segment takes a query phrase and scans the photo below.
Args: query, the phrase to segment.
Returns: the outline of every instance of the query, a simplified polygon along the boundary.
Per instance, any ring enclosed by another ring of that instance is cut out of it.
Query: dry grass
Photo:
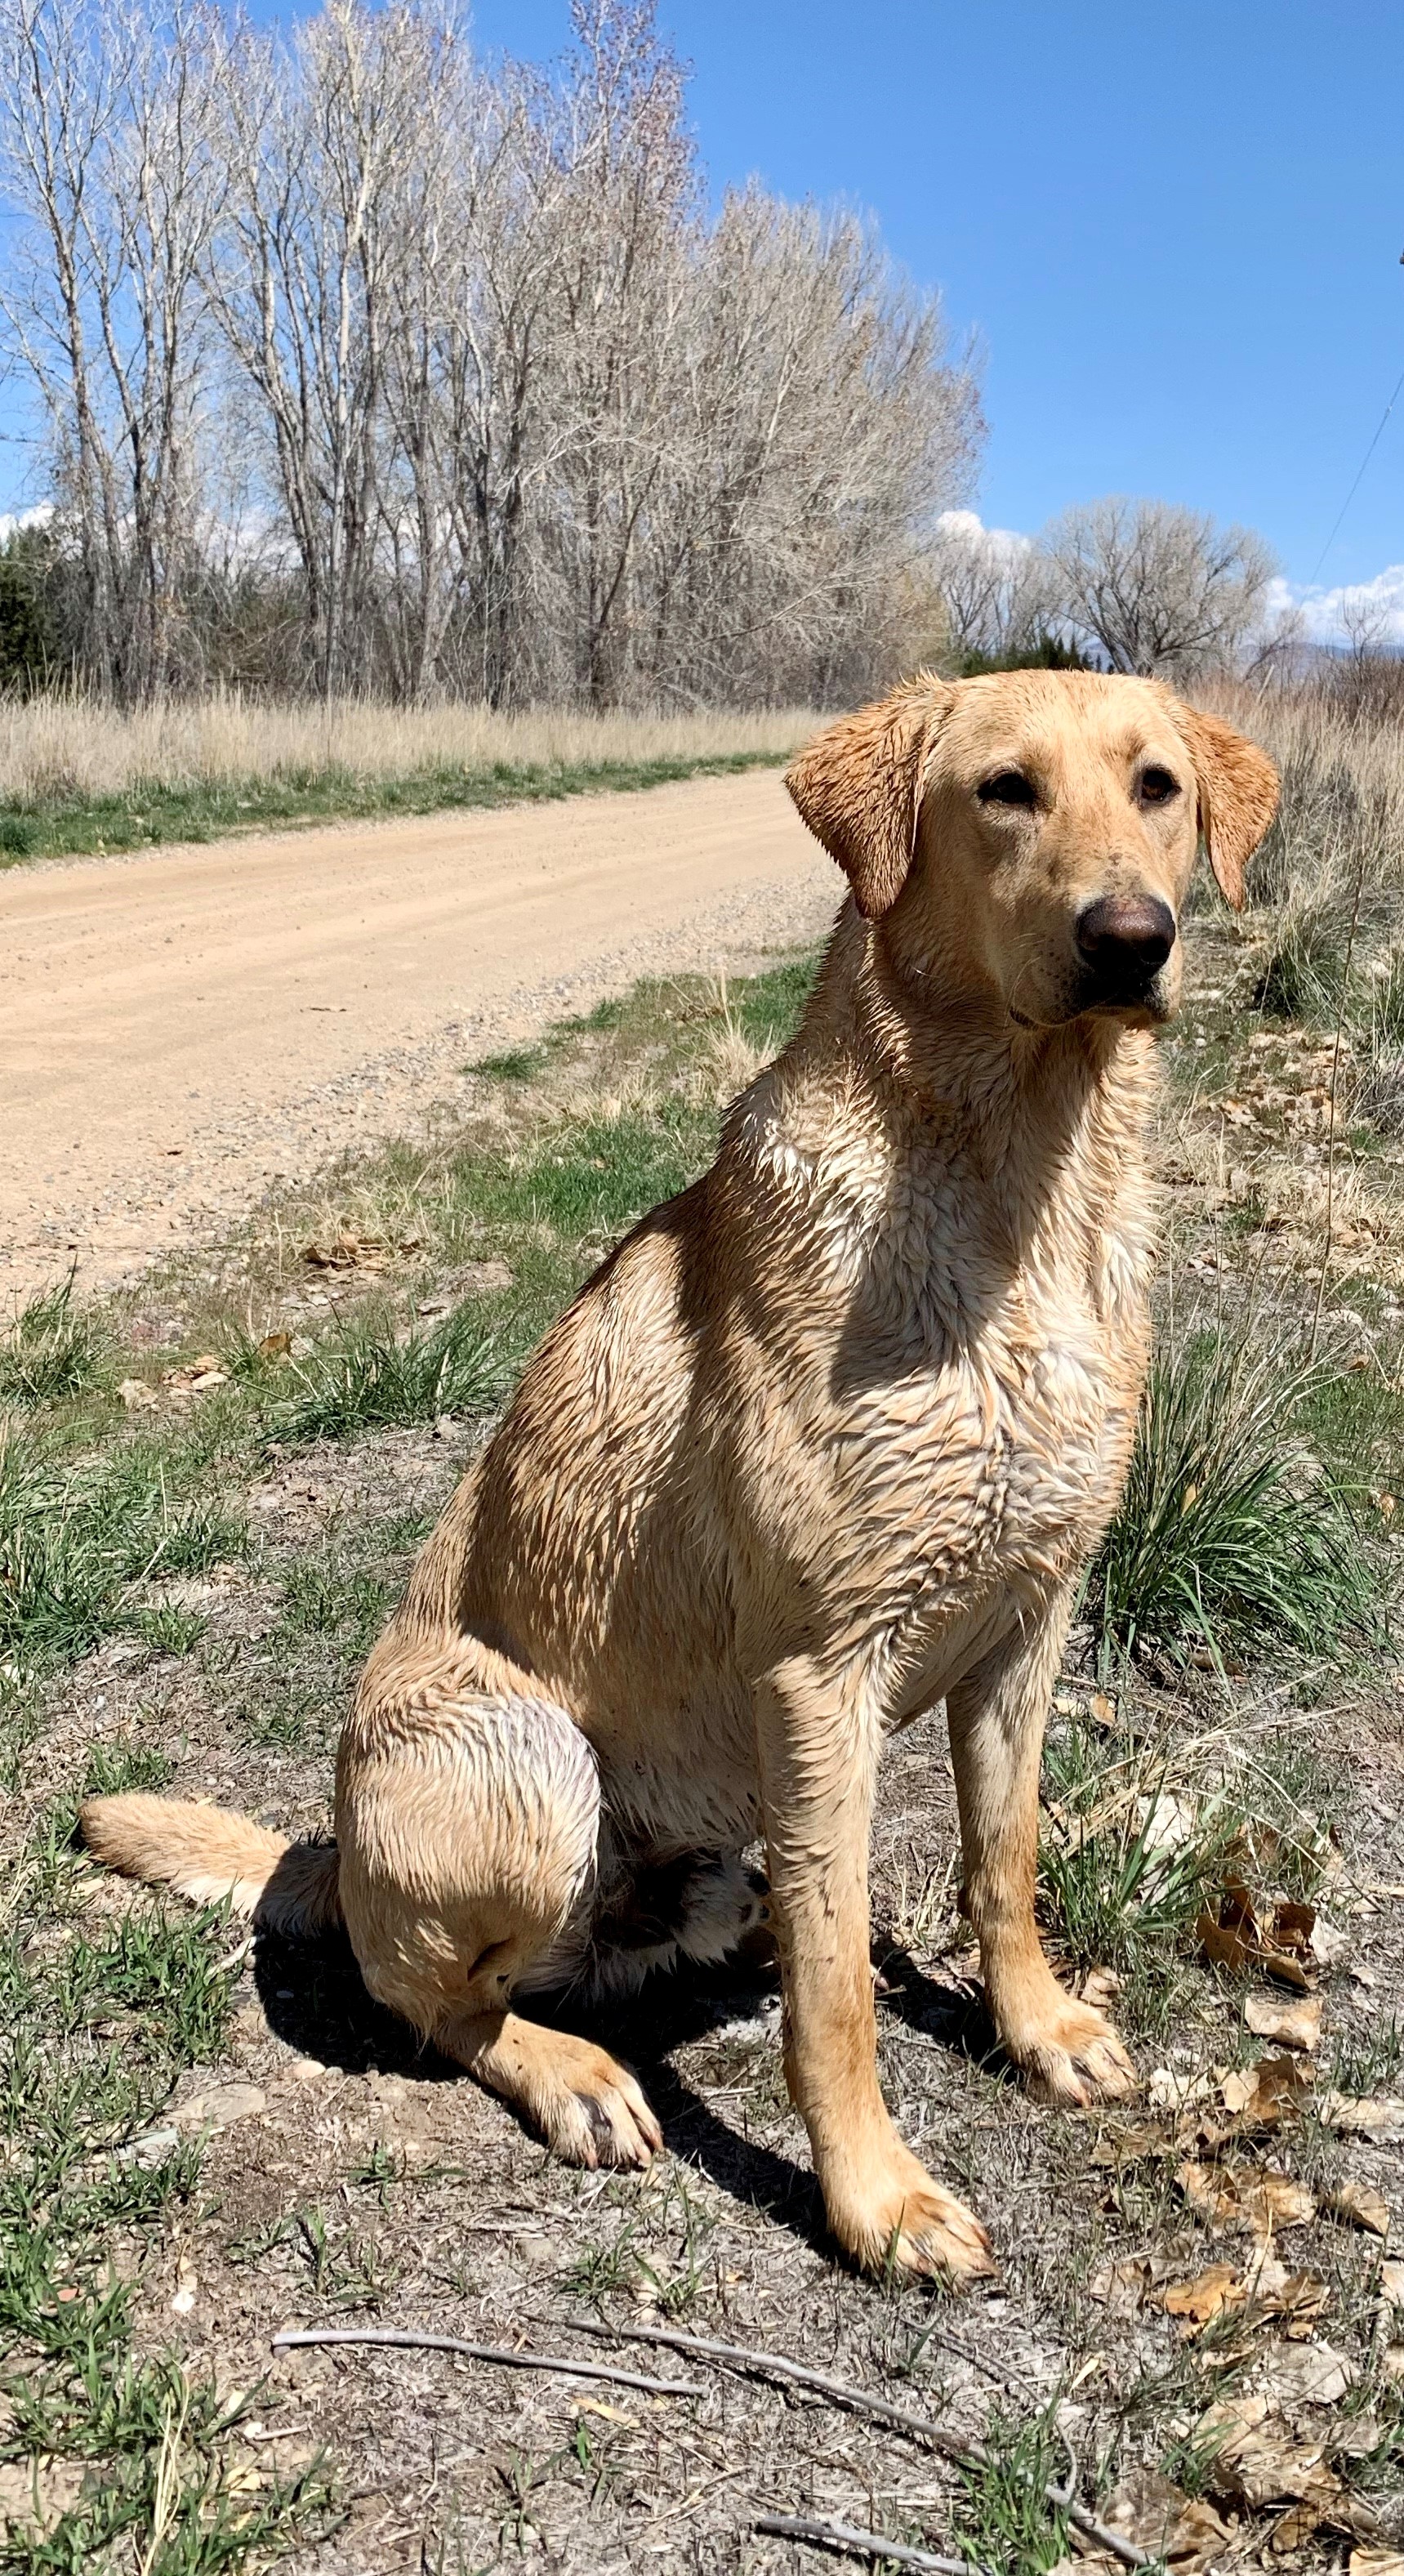
[[[0,705],[0,804],[115,796],[151,783],[184,789],[332,770],[386,778],[440,768],[567,768],[787,752],[815,728],[818,718],[801,708],[749,714],[725,711],[678,715],[595,715],[551,709],[504,715],[478,704],[451,703],[414,710],[348,697],[329,706],[258,703],[229,692],[125,714],[78,694],[52,694]]]

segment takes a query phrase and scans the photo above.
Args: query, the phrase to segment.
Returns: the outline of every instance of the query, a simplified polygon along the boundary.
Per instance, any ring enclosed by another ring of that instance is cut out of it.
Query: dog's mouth
[[[1158,1027],[1167,1024],[1175,1015],[1179,999],[1168,989],[1161,971],[1144,974],[1080,978],[1059,1005],[1039,1013],[1008,1004],[1008,1017],[1019,1029],[1033,1033],[1051,1030],[1085,1017],[1119,1021],[1130,1027]]]
[[[1078,1006],[1079,1014],[1125,1019],[1137,1025],[1162,1024],[1173,1016],[1176,1001],[1167,990],[1162,974],[1157,971],[1147,975],[1112,979],[1100,978],[1088,985]]]

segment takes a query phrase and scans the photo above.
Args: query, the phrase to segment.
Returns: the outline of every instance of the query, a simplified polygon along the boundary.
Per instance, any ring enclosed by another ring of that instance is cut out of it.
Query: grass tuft
[[[506,1367],[497,1337],[485,1328],[472,1307],[464,1304],[429,1329],[398,1338],[390,1327],[357,1322],[322,1343],[308,1360],[294,1365],[299,1393],[277,1409],[272,1422],[280,1438],[297,1442],[346,1439],[373,1428],[416,1425],[443,1415],[478,1414],[488,1409],[501,1391]]]
[[[207,1493],[177,1498],[162,1454],[135,1442],[102,1456],[61,1463],[40,1442],[14,1433],[0,1437],[0,1655],[23,1664],[72,1661],[110,1633],[141,1625],[142,1611],[133,1589],[153,1576],[198,1573],[241,1547],[243,1532]]]
[[[30,1408],[97,1391],[107,1385],[110,1375],[107,1336],[93,1318],[73,1308],[73,1271],[60,1284],[30,1300],[20,1312],[4,1342],[0,1342],[0,1406]]]
[[[1200,1328],[1169,1339],[1151,1368],[1122,1502],[1087,1581],[1086,1600],[1100,1626],[1105,1653],[1155,1646],[1182,1654],[1199,1644],[1220,1659],[1276,1646],[1312,1656],[1335,1648],[1352,1631],[1365,1634],[1377,1621],[1382,1587],[1380,1563],[1363,1541],[1346,1487],[1305,1447],[1298,1426],[1335,1374],[1328,1364],[1305,1361],[1270,1340]]]
[[[953,2536],[956,2548],[988,2576],[1040,2576],[1065,2564],[1070,2550],[1067,2514],[1048,2505],[1045,2487],[1066,2472],[1065,2450],[1048,2415],[1018,2426],[995,2410],[982,2438],[987,2457],[982,2467],[959,2469],[964,2495],[956,2514]]]

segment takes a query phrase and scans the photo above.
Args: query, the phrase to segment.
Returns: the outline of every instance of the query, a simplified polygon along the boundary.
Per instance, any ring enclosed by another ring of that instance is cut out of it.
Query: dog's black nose
[[[1088,905],[1077,919],[1077,942],[1082,955],[1106,982],[1113,985],[1144,984],[1165,964],[1176,940],[1176,921],[1165,901],[1146,895],[1100,897]]]

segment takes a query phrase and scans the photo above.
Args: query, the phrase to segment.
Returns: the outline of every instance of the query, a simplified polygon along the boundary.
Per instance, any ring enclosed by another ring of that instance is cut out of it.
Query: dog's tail
[[[293,1842],[247,1818],[210,1804],[177,1802],[138,1793],[90,1799],[80,1807],[79,1826],[85,1843],[99,1861],[129,1877],[170,1886],[200,1904],[227,1900],[236,1914],[251,1918],[260,1927],[291,1935],[313,1935],[341,1923],[336,1844]]]

